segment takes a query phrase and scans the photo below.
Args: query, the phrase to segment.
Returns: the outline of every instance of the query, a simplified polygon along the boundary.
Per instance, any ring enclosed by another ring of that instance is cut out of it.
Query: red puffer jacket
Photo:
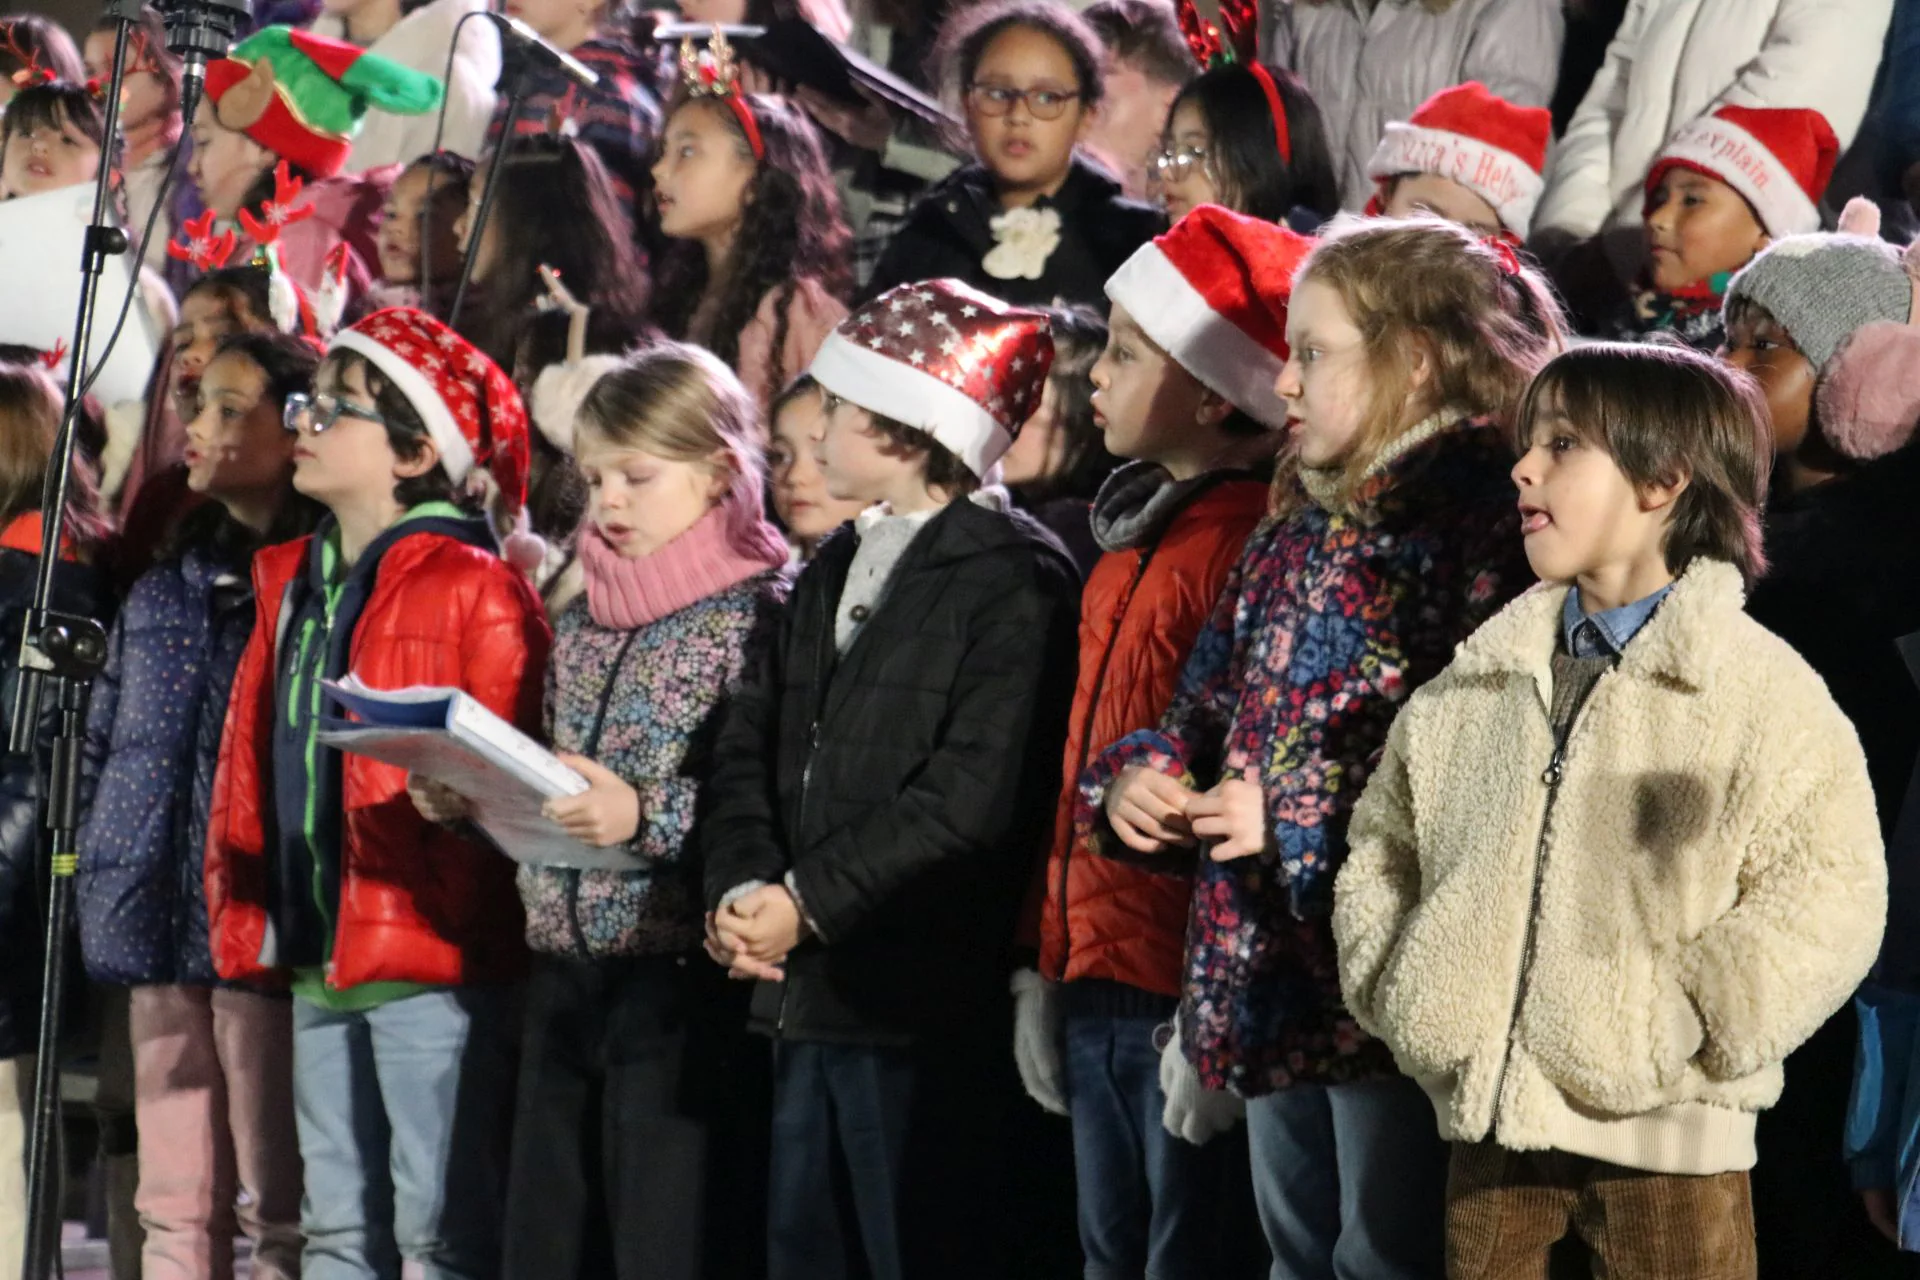
[[[1179,996],[1191,883],[1185,876],[1162,874],[1100,856],[1072,840],[1072,810],[1079,777],[1091,755],[1134,730],[1155,726],[1166,709],[1192,643],[1210,614],[1248,536],[1267,510],[1267,485],[1249,478],[1214,482],[1174,516],[1156,542],[1102,556],[1089,578],[1082,596],[1079,673],[1064,760],[1064,779],[1046,875],[1045,899],[1040,921],[1040,973],[1053,980],[1105,979],[1167,996]]]
[[[405,794],[405,770],[348,754],[341,767],[340,887],[327,984],[336,991],[379,980],[451,985],[511,980],[524,968],[523,928],[512,862],[496,851],[425,821]],[[439,533],[413,532],[387,547],[353,629],[349,669],[377,689],[427,685],[459,687],[525,731],[538,733],[550,632],[542,609],[523,576],[490,551]],[[275,780],[271,750],[279,701],[276,691],[283,612],[297,578],[308,572],[311,538],[263,550],[253,563],[257,622],[235,680],[214,788],[205,875],[212,951],[219,974],[230,980],[285,977],[269,957],[270,873]]]

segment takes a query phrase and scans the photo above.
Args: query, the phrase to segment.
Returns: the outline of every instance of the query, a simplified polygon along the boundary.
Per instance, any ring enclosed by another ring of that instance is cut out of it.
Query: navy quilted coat
[[[225,557],[198,545],[148,571],[135,583],[111,637],[108,665],[95,686],[86,747],[85,779],[92,806],[83,828],[77,894],[82,950],[89,975],[109,983],[213,985],[219,980],[210,957],[203,870],[210,800],[230,687],[254,623],[251,583],[244,557]]]

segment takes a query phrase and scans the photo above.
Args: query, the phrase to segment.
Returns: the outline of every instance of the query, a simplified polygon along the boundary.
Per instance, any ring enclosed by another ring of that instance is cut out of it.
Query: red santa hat
[[[1670,169],[1682,166],[1723,182],[1746,199],[1770,238],[1818,231],[1821,225],[1817,204],[1830,181],[1841,147],[1826,118],[1818,111],[1800,108],[1752,108],[1728,105],[1683,126],[1659,153],[1647,177],[1646,189],[1650,196]]]
[[[517,511],[525,502],[529,468],[528,418],[513,382],[486,354],[434,317],[415,309],[395,306],[375,313],[334,336],[328,351],[350,351],[365,357],[404,397],[423,421],[450,478],[459,486],[478,474],[490,478],[509,511]]]
[[[1020,428],[1038,408],[1055,354],[1047,315],[1041,312],[1013,307],[956,280],[943,279],[893,287],[844,320],[824,342],[808,371],[827,392],[933,437],[977,476],[983,476],[1011,445]]]
[[[1203,384],[1265,425],[1279,430],[1287,422],[1287,408],[1273,388],[1288,357],[1285,328],[1293,274],[1314,242],[1284,227],[1208,205],[1193,209],[1169,231],[1136,251],[1106,283],[1106,294],[1128,312],[1146,335]]]
[[[1417,108],[1407,122],[1390,122],[1368,165],[1368,175],[1382,184],[1398,176],[1418,173],[1431,174],[1454,181],[1474,192],[1494,207],[1503,226],[1519,240],[1529,236],[1531,218],[1544,187],[1543,173],[1551,134],[1551,113],[1545,108],[1520,106],[1497,96],[1476,80],[1438,91]]]

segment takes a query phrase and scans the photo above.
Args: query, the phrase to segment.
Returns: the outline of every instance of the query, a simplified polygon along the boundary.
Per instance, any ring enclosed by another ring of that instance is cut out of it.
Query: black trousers
[[[529,985],[509,1186],[503,1274],[506,1280],[747,1280],[764,1270],[766,1137],[769,1083],[765,1044],[744,1033],[747,984],[733,983],[703,954],[598,961],[537,957]]]

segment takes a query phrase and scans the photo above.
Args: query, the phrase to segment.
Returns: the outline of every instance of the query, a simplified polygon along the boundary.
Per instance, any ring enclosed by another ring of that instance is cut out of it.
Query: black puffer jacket
[[[1078,573],[1058,543],[1030,518],[958,501],[933,518],[902,556],[880,602],[842,658],[836,655],[833,622],[857,541],[847,528],[828,538],[797,583],[773,651],[731,707],[715,755],[718,762],[701,831],[709,906],[747,881],[779,882],[789,871],[823,937],[806,940],[789,957],[784,984],[761,984],[752,1005],[755,1026],[794,1038],[859,1043],[903,1043],[976,1027],[1005,1031],[993,1010],[1006,999],[1007,949],[1023,889],[1046,838],[1059,782],[1059,760],[1075,677]]]
[[[39,749],[35,758],[0,758],[0,1059],[34,1052],[38,1030],[44,936],[46,871],[43,865],[39,806],[41,774],[47,763],[58,716],[52,696],[42,696]],[[19,638],[32,600],[39,559],[35,554],[0,546],[0,727],[8,722],[18,681]],[[55,572],[55,609],[91,617],[111,624],[113,604],[102,575],[89,566],[63,562]]]
[[[928,191],[909,213],[878,262],[863,294],[870,299],[901,283],[953,277],[1016,306],[1049,306],[1060,300],[1088,305],[1104,315],[1108,309],[1105,282],[1138,248],[1166,228],[1162,212],[1125,197],[1118,182],[1098,168],[1076,158],[1066,181],[1054,196],[1037,201],[1035,208],[1057,210],[1061,223],[1058,244],[1048,256],[1040,279],[999,279],[987,274],[982,261],[996,244],[990,221],[1001,212],[990,172],[978,164],[967,165]]]

